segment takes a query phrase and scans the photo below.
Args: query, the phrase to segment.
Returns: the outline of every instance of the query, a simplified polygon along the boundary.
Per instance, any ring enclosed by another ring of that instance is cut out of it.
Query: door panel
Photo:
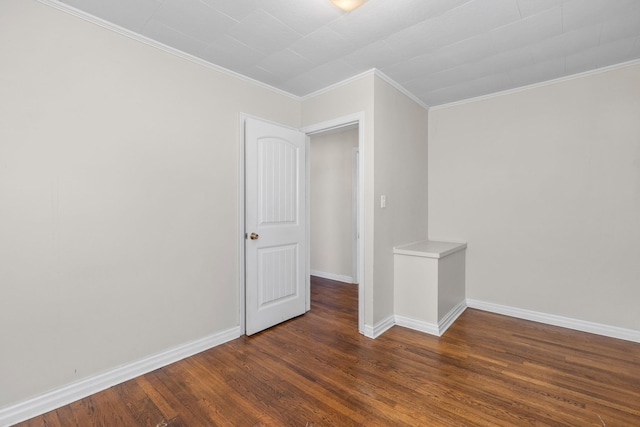
[[[297,275],[298,253],[298,245],[287,245],[283,246],[258,249],[258,307],[262,308],[270,304],[286,300],[297,295],[296,279]]]
[[[257,145],[259,150],[257,158],[258,164],[259,188],[258,201],[259,211],[259,225],[286,226],[296,224],[298,220],[297,187],[298,160],[300,148],[286,140],[272,137],[258,137]]]
[[[246,283],[246,333],[250,335],[304,313],[306,296],[306,226],[305,197],[306,137],[303,133],[254,119],[247,119],[245,123],[245,196],[245,229],[248,235],[245,241]]]

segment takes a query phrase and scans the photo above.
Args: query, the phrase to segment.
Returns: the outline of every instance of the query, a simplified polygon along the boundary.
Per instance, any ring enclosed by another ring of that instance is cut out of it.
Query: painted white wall
[[[466,250],[462,250],[443,257],[438,260],[438,277],[437,281],[438,287],[438,299],[437,303],[438,309],[438,322],[442,321],[444,317],[456,307],[466,302],[465,273]]]
[[[348,130],[312,135],[310,144],[311,154],[310,188],[311,200],[311,261],[311,270],[335,276],[353,277],[352,250],[354,228],[353,223],[353,148],[358,146],[358,128]]]
[[[373,180],[374,170],[373,166],[374,152],[373,110],[374,104],[374,75],[369,75],[303,100],[302,105],[302,127],[311,126],[331,120],[361,112],[364,114],[364,126],[362,127],[364,151],[360,153],[365,175],[364,186],[364,229],[360,234],[365,237],[364,263],[365,276],[359,285],[364,287],[365,292],[364,311],[364,322],[366,327],[373,327],[373,297],[374,269],[373,258],[374,236],[374,221]]]
[[[394,315],[417,321],[424,322],[434,325],[438,325],[439,315],[439,291],[438,287],[439,281],[439,259],[397,254],[394,257]]]
[[[239,112],[244,112],[295,127],[300,126],[300,102],[151,47],[31,0],[4,0],[0,2],[0,335],[0,408],[158,352],[238,325],[238,216]]]
[[[430,239],[467,241],[467,298],[640,331],[640,312],[637,306],[640,297],[640,182],[640,66],[635,65],[463,104],[431,109],[429,117],[429,219]]]
[[[428,112],[388,83],[378,77],[375,81],[375,162],[375,189],[374,193],[375,213],[375,247],[374,252],[375,274],[374,302],[375,322],[381,322],[394,314],[394,291],[393,287],[394,275],[394,266],[393,247],[426,239],[428,214],[427,209],[427,164]],[[380,208],[380,197],[386,195],[386,208]]]
[[[307,99],[302,102],[302,122],[305,127],[358,112],[364,112],[365,118],[363,163],[365,174],[364,193],[365,235],[365,325],[371,328],[383,323],[393,316],[393,275],[393,247],[406,243],[427,239],[427,142],[428,112],[397,89],[378,76],[372,74]],[[387,208],[380,208],[380,195],[387,195]]]

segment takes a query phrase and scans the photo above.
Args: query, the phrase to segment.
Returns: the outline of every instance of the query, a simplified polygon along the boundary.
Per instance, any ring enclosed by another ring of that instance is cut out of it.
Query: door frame
[[[360,191],[360,181],[359,170],[360,166],[359,147],[353,147],[352,152],[352,275],[353,283],[359,284],[359,271],[358,267],[360,263],[359,256],[360,251],[358,246],[361,232],[359,225],[358,216],[360,209],[359,197]]]
[[[358,147],[359,155],[358,184],[358,206],[357,221],[360,238],[358,242],[357,260],[358,266],[358,329],[361,334],[364,334],[365,318],[365,269],[364,256],[365,252],[364,203],[365,167],[364,157],[365,149],[364,145],[365,137],[364,131],[365,125],[365,116],[364,112],[359,112],[350,115],[339,117],[312,125],[299,129],[307,135],[307,148],[309,148],[311,135],[348,126],[354,125],[358,125]],[[307,215],[310,216],[310,191],[307,191]],[[310,165],[308,165],[307,172],[307,187],[309,190],[310,184]],[[310,225],[310,218],[307,218],[307,224]],[[310,251],[308,251],[308,259],[310,262]],[[310,229],[308,229],[308,237],[310,234]]]
[[[240,137],[238,163],[239,174],[238,187],[238,258],[239,262],[238,271],[239,297],[238,301],[240,334],[244,335],[246,331],[246,307],[245,246],[246,242],[245,235],[245,124],[246,118],[252,118],[287,128],[297,130],[306,134],[306,175],[305,179],[307,191],[310,187],[310,136],[319,133],[352,125],[358,125],[358,150],[359,154],[357,222],[359,233],[357,264],[358,268],[358,331],[364,335],[365,317],[365,279],[364,256],[365,251],[364,214],[364,195],[365,169],[363,160],[364,156],[364,112],[360,112],[340,117],[298,129],[248,114],[244,113],[239,113],[239,133]],[[310,190],[306,192],[306,225],[307,245],[305,249],[306,265],[306,294],[305,311],[310,310]]]

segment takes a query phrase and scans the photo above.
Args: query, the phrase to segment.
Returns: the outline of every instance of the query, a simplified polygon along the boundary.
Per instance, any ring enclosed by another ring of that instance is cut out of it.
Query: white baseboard
[[[241,335],[239,326],[217,333],[112,370],[82,380],[4,408],[0,409],[0,427],[7,427],[45,413],[121,383],[234,339]],[[401,316],[390,316],[373,326],[365,325],[363,335],[375,339],[396,324],[433,335],[441,336],[464,311],[467,307],[523,319],[634,342],[640,343],[640,331],[622,328],[512,307],[471,299],[467,299],[456,306],[440,321],[438,325]]]
[[[396,325],[405,327],[436,336],[442,336],[446,331],[464,311],[467,308],[466,301],[463,300],[449,311],[437,324],[427,322],[398,315],[394,316],[395,322]]]
[[[374,334],[374,327],[370,325],[366,325],[365,323],[363,334],[368,338],[375,339],[376,337]]]
[[[238,326],[171,349],[114,369],[59,388],[4,408],[0,409],[0,427],[7,427],[45,413],[121,383],[183,359],[234,339],[240,336],[240,327]]]
[[[341,275],[325,272],[323,272],[315,270],[311,270],[310,273],[313,276],[315,276],[331,280],[348,283],[354,283],[353,278],[349,276]]]
[[[446,331],[465,310],[467,307],[467,303],[465,299],[455,306],[439,321],[438,328],[438,332],[439,332],[438,336],[442,336]]]
[[[439,329],[437,324],[402,316],[396,315],[394,317],[396,325],[404,327],[425,333],[436,336],[440,336]]]
[[[381,321],[377,323],[373,326],[365,325],[364,330],[364,335],[369,338],[375,339],[381,335],[393,326],[395,325],[394,316],[392,315]]]
[[[628,329],[555,315],[491,303],[473,299],[467,299],[457,305],[437,324],[427,322],[398,315],[393,315],[373,326],[365,325],[364,335],[370,338],[377,338],[394,325],[405,327],[436,336],[442,336],[445,332],[465,310],[467,307],[532,321],[600,335],[608,337],[640,343],[640,331]]]
[[[596,323],[539,312],[507,306],[471,299],[467,299],[467,307],[472,308],[513,317],[566,328],[624,340],[640,343],[640,331],[628,329]]]

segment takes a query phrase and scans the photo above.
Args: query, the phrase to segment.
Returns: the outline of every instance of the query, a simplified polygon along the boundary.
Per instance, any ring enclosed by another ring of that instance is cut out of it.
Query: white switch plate
[[[385,208],[386,206],[386,195],[381,195],[381,200],[380,202],[381,208]]]

